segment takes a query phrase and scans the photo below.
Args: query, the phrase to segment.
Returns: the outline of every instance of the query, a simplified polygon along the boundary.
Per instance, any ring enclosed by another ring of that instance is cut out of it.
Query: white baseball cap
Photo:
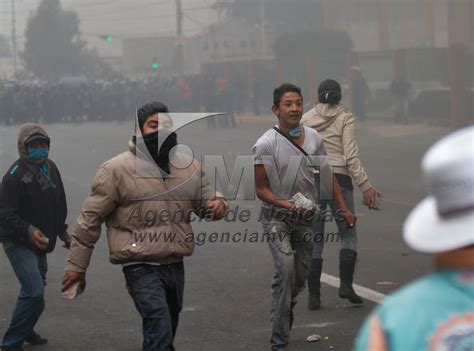
[[[428,253],[444,252],[468,246],[474,244],[474,125],[450,134],[433,145],[426,153],[422,161],[422,168],[424,180],[429,196],[423,200],[412,210],[404,224],[404,238],[407,244],[415,250]]]

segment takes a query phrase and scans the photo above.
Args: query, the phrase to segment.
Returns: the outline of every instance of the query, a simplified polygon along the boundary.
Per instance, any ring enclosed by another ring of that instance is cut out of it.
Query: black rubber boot
[[[308,310],[318,310],[321,308],[320,289],[321,284],[320,279],[321,276],[323,259],[312,259],[310,263],[310,267],[308,275],[308,288],[309,292],[308,301]]]
[[[357,256],[357,252],[353,250],[347,249],[342,249],[340,252],[339,264],[340,276],[340,281],[339,296],[342,298],[348,299],[351,303],[356,304],[362,304],[363,302],[362,298],[356,294],[352,286],[353,282],[353,278]]]
[[[30,335],[25,339],[25,342],[29,343],[31,345],[43,345],[48,343],[48,341],[46,338],[42,338],[39,334],[34,331],[32,331]]]

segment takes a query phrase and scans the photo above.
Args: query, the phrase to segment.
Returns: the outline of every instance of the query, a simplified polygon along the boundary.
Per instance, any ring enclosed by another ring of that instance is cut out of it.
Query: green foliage
[[[81,51],[85,43],[80,40],[79,25],[79,20],[77,14],[71,11],[62,10],[59,0],[43,0],[40,4],[36,12],[29,18],[25,35],[26,40],[24,52],[22,54],[26,67],[38,77],[47,80],[56,80],[65,75],[73,75],[81,72]]]
[[[98,55],[97,50],[83,49],[81,55],[81,73],[89,78],[96,79],[112,80],[121,78],[121,76],[107,63],[102,60]]]
[[[26,39],[24,51],[22,57],[28,70],[34,73],[38,78],[50,81],[55,81],[65,76],[83,75],[97,79],[110,79],[117,78],[117,73],[99,57],[96,51],[87,49],[86,44],[80,37],[80,22],[76,13],[72,11],[66,11],[62,9],[59,0],[42,0],[36,12],[29,18],[25,35]],[[109,35],[104,38],[110,42],[114,39]]]

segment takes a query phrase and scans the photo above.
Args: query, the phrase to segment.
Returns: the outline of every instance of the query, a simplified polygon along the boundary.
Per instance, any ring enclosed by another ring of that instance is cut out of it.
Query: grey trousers
[[[271,339],[270,341],[272,350],[287,350],[289,342],[290,332],[293,316],[291,311],[296,303],[296,296],[304,289],[311,258],[313,240],[312,221],[293,220],[289,218],[285,219],[271,217],[262,219],[263,228],[268,238],[268,243],[274,262],[274,275],[271,290],[272,290],[271,303]]]

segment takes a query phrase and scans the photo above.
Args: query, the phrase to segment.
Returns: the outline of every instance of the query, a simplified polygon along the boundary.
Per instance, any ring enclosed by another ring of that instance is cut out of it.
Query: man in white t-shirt
[[[299,192],[317,205],[317,191],[314,178],[314,160],[311,156],[322,156],[326,155],[322,139],[316,131],[300,124],[303,112],[303,100],[300,87],[286,83],[274,89],[272,112],[278,117],[278,125],[263,134],[253,147],[257,195],[263,202],[262,223],[275,264],[275,272],[272,285],[271,321],[272,327],[271,350],[287,350],[293,317],[292,309],[296,303],[296,296],[303,290],[311,257],[313,237],[312,226],[312,217],[298,209],[295,203],[289,200]],[[333,177],[332,197],[342,210],[340,214],[350,227],[355,225],[356,217],[348,209],[343,199],[337,180]]]

